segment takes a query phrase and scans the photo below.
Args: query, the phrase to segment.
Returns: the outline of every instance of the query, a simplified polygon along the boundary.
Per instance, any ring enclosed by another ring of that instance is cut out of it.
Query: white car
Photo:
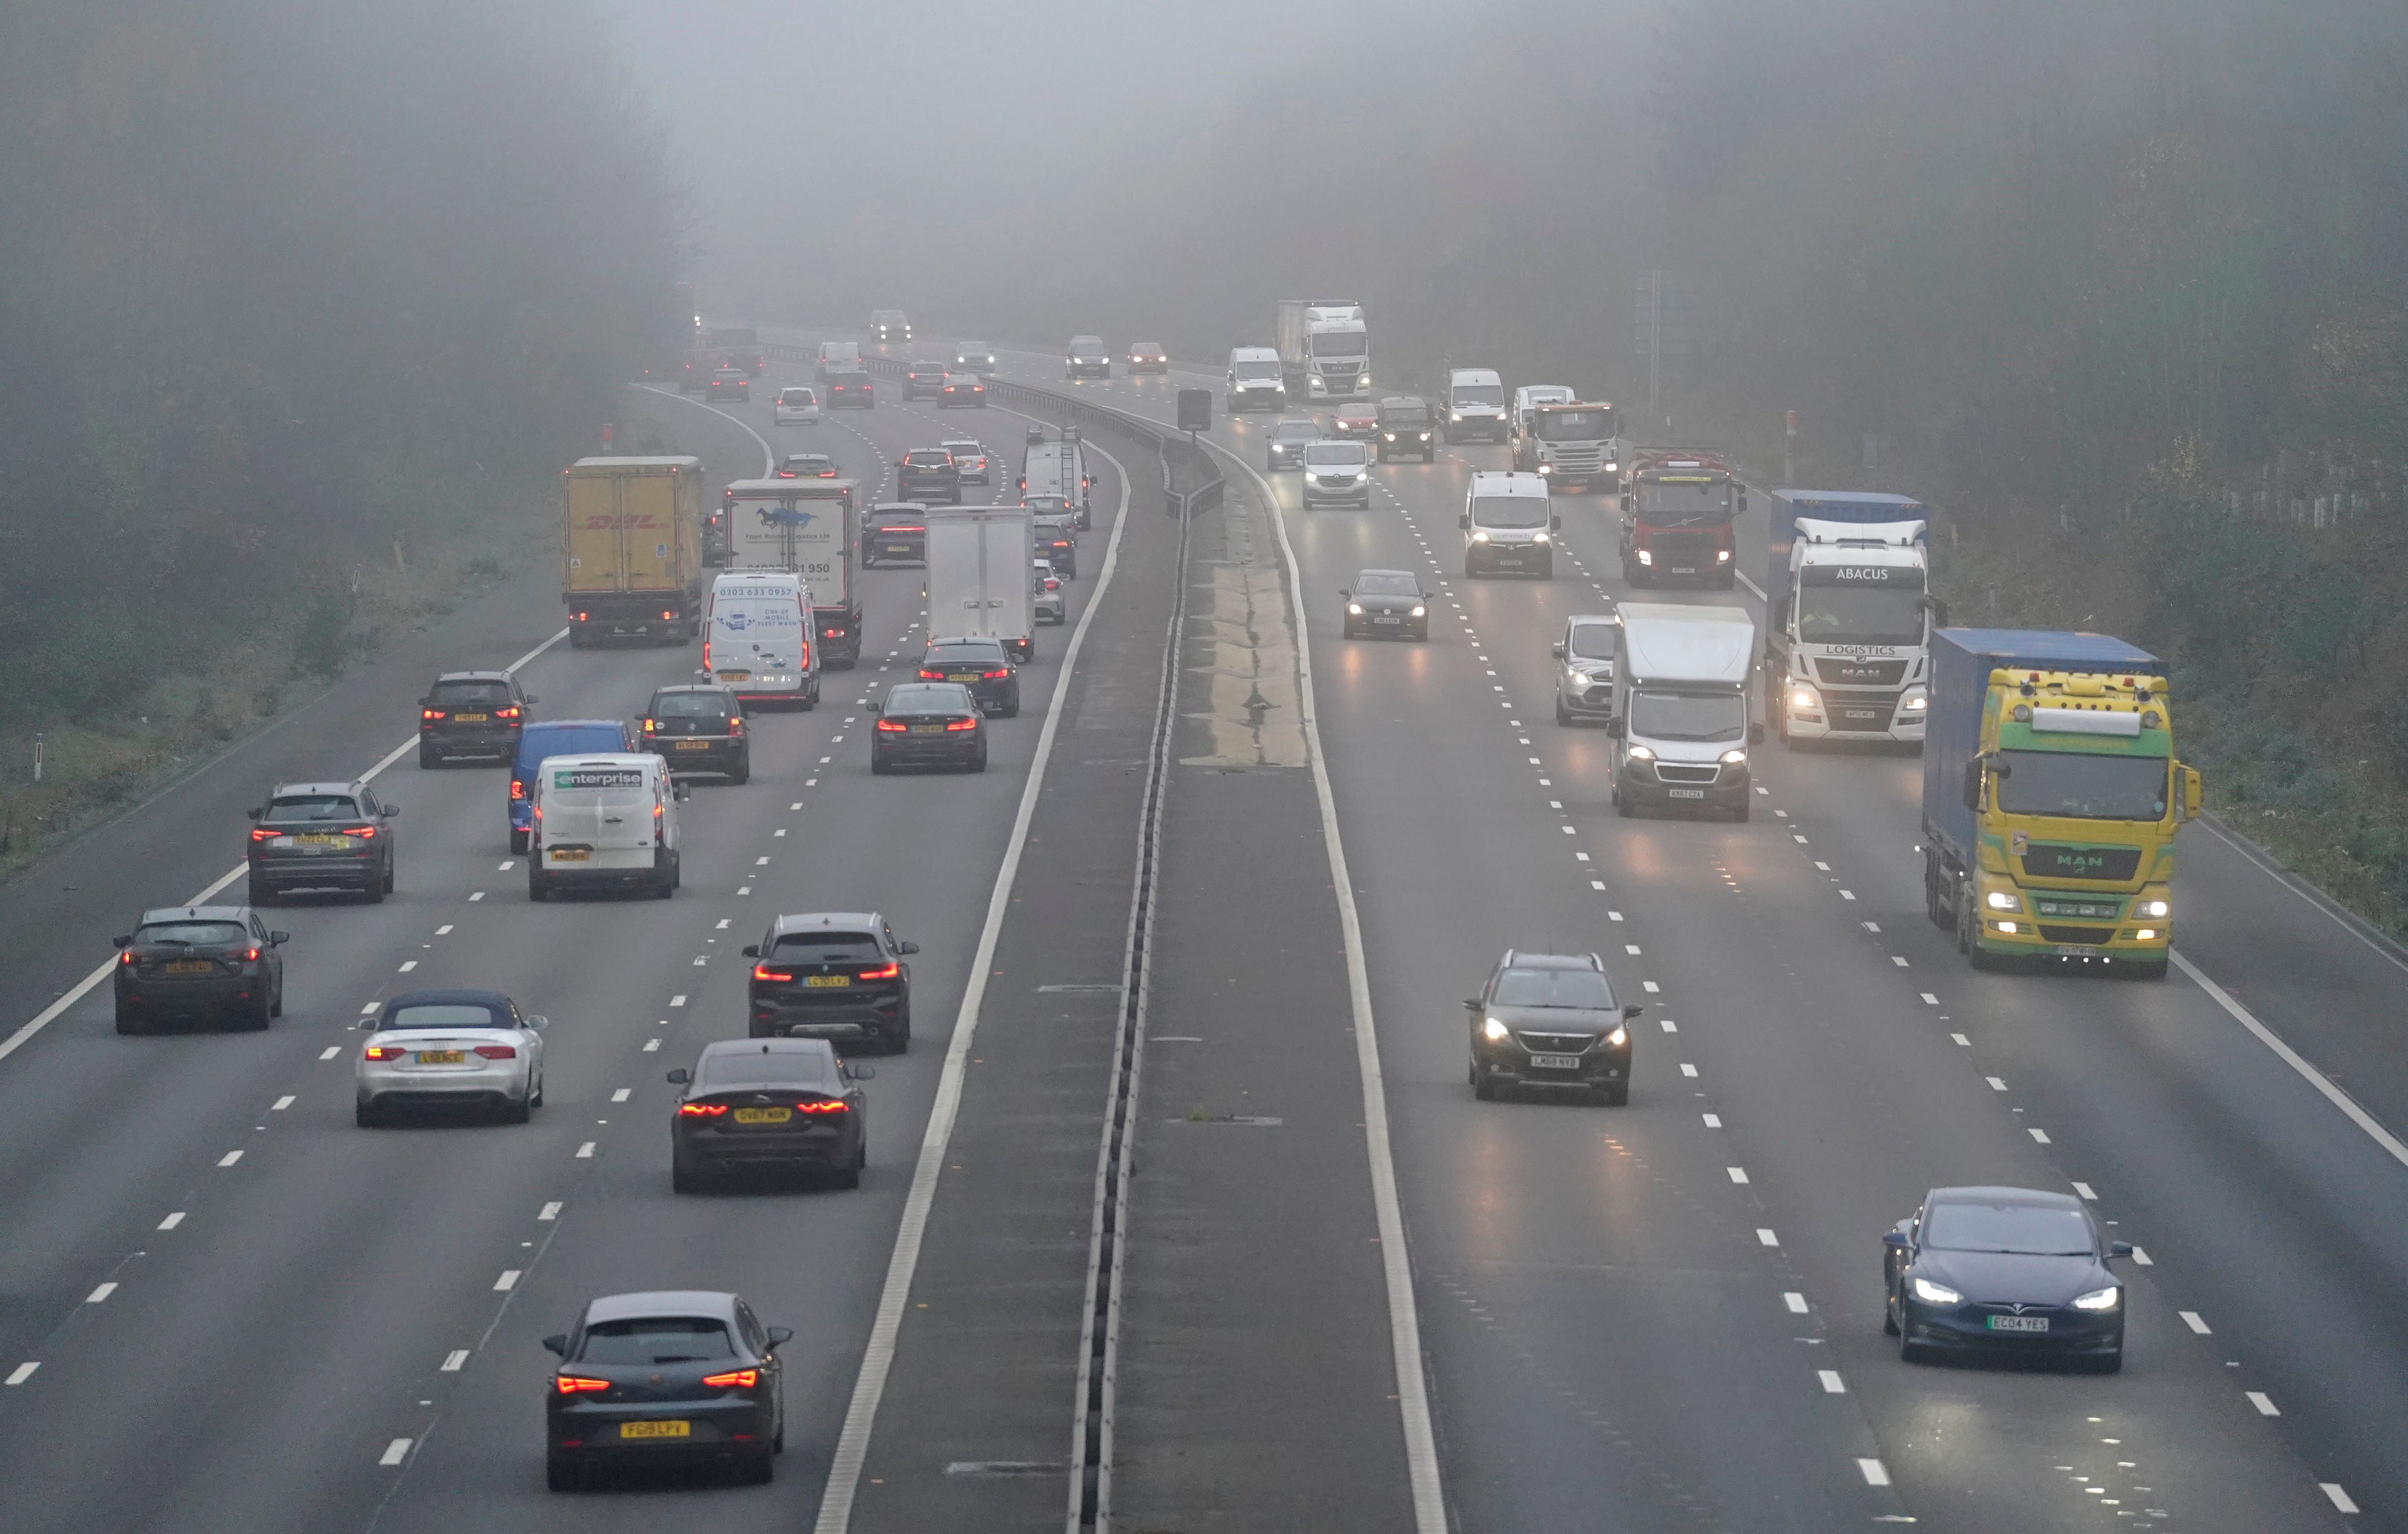
[[[806,386],[789,386],[781,389],[773,405],[774,424],[816,424],[822,421],[822,407],[814,390]]]
[[[959,482],[989,485],[992,481],[992,471],[989,455],[982,443],[969,439],[949,439],[940,443],[941,447],[953,455]]]
[[[1037,622],[1061,624],[1067,623],[1067,597],[1063,590],[1061,578],[1055,573],[1050,560],[1040,558],[1033,561],[1033,612]]]
[[[364,1127],[380,1124],[396,1110],[410,1107],[484,1107],[497,1109],[506,1122],[525,1123],[544,1096],[543,1039],[547,1018],[523,1015],[508,996],[489,990],[444,989],[408,992],[395,996],[357,1025],[369,1034],[356,1063],[356,1123]]]

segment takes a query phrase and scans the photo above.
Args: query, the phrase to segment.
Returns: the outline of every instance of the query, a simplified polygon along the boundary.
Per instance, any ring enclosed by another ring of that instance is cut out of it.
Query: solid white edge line
[[[2330,897],[2312,884],[2281,868],[2280,864],[2269,864],[2272,856],[2208,816],[2199,822],[2253,867],[2393,967],[2408,971],[2408,964],[2384,947],[2329,904]]]
[[[768,478],[774,474],[776,464],[775,452],[768,442],[750,424],[735,415],[702,402],[686,398],[682,392],[651,385],[632,385],[638,390],[675,400],[682,404],[719,415],[736,424],[754,439],[764,452],[764,466],[761,478]]]
[[[1418,1317],[1385,1106],[1384,1088],[1360,925],[1320,737],[1310,654],[1310,627],[1299,565],[1288,536],[1283,509],[1268,481],[1240,455],[1215,442],[1202,444],[1244,471],[1259,490],[1276,527],[1288,576],[1297,638],[1300,708],[1345,946],[1351,1005],[1364,1101],[1366,1141],[1385,1279],[1398,1402],[1418,1534],[1447,1534],[1447,1518],[1419,1334]]]
[[[2190,962],[2179,950],[2170,950],[2170,961],[2260,1041],[2345,1115],[2372,1140],[2403,1166],[2408,1166],[2408,1145],[2254,1016],[2246,1008]]]
[[[833,1454],[814,1527],[815,1534],[844,1534],[866,1463],[876,1415],[895,1360],[900,1326],[962,1095],[964,1079],[997,941],[1084,638],[1111,581],[1131,512],[1131,480],[1122,467],[1122,502],[1101,571],[1067,647],[996,882],[930,1112],[869,1336]]]

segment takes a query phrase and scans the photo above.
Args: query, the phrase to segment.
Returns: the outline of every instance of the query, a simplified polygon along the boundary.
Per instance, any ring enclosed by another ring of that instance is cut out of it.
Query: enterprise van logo
[[[555,769],[552,787],[561,789],[637,788],[644,786],[645,777],[641,770],[630,768],[608,769]]]

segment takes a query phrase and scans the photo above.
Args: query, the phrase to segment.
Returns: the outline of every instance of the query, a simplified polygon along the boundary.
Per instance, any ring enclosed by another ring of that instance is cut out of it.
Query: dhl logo
[[[663,525],[652,512],[632,512],[621,516],[607,512],[589,514],[584,529],[591,531],[609,530],[615,527],[637,528],[656,528]]]

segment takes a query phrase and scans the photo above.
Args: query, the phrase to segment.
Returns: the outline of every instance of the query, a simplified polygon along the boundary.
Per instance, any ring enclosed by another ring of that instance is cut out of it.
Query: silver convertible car
[[[524,1123],[543,1099],[543,1016],[523,1015],[508,996],[486,990],[447,989],[408,992],[394,996],[358,1025],[370,1035],[356,1062],[356,1121],[362,1127],[379,1125],[404,1108],[481,1107],[497,1111],[507,1122]]]

